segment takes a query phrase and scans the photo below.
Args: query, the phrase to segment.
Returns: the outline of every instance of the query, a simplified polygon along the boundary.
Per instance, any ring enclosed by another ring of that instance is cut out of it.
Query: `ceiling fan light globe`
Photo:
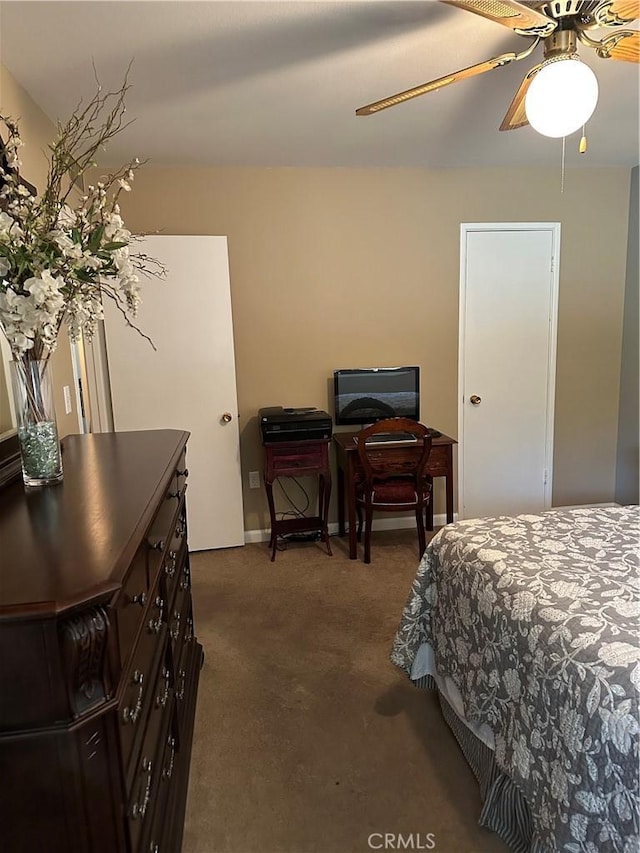
[[[534,77],[528,89],[525,100],[525,112],[530,125],[540,134],[555,138],[567,136],[582,127],[593,114],[598,100],[598,83],[595,75],[589,66],[574,58],[550,61]]]

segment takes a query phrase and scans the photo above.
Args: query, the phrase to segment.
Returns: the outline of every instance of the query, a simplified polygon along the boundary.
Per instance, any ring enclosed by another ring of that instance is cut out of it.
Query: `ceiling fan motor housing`
[[[592,11],[600,4],[591,0],[548,0],[548,2],[544,2],[537,5],[537,10],[548,17],[558,21],[566,17],[589,16]]]
[[[558,29],[544,39],[544,55],[545,59],[559,56],[576,54],[577,50],[577,44],[576,33],[574,29]]]

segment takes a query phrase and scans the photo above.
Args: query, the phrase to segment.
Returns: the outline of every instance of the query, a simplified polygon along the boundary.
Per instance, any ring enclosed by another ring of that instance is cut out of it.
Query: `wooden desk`
[[[271,527],[270,546],[272,550],[271,561],[274,561],[278,536],[294,533],[319,531],[322,540],[326,545],[328,554],[332,556],[328,531],[328,514],[331,486],[331,477],[328,454],[329,439],[291,442],[276,442],[264,443],[265,458],[264,481],[270,513]],[[278,477],[293,476],[317,475],[319,479],[318,516],[277,520],[273,495],[273,483]]]
[[[355,476],[361,469],[356,444],[353,439],[359,431],[334,433],[333,438],[336,448],[338,479],[338,513],[339,535],[345,536],[345,495],[346,499],[349,533],[349,559],[357,559]],[[447,523],[453,522],[453,445],[457,443],[455,439],[443,434],[432,439],[432,446],[427,465],[427,474],[431,477],[445,477]],[[379,447],[381,452],[402,456],[406,451],[402,447],[388,446]],[[428,530],[433,530],[433,503],[430,502],[426,521]]]

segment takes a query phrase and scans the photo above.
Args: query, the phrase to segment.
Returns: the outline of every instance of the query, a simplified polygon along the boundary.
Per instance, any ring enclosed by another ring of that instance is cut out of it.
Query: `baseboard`
[[[415,528],[416,523],[414,517],[398,518],[392,518],[376,517],[374,523],[374,530],[397,530]],[[270,537],[270,529],[256,529],[254,530],[245,530],[245,544],[259,543],[269,541]],[[446,514],[434,515],[434,527],[437,528],[446,525]],[[338,524],[335,522],[329,524],[329,531],[330,535],[336,535],[338,532]],[[454,520],[457,520],[457,515],[454,515]]]
[[[376,517],[374,522],[375,530],[397,530],[415,528],[415,520],[410,516],[393,518]],[[245,544],[260,543],[270,540],[270,529],[264,529],[244,530]],[[613,507],[619,505],[614,502],[568,506],[555,506],[551,509],[562,510],[595,507]],[[438,528],[446,524],[446,514],[434,515],[434,527]],[[338,523],[329,523],[329,535],[338,535]],[[454,516],[454,521],[458,520],[457,512]]]
[[[601,503],[586,504],[574,505],[568,505],[554,506],[550,509],[557,510],[567,510],[589,508],[609,508],[613,507],[620,506],[620,504],[613,502],[605,502]]]

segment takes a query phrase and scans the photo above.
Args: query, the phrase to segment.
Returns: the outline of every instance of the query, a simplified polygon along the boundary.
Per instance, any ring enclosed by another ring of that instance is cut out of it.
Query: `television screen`
[[[359,425],[368,424],[389,417],[404,417],[419,421],[420,415],[419,366],[409,367],[345,369],[334,371],[335,421],[336,425]]]

